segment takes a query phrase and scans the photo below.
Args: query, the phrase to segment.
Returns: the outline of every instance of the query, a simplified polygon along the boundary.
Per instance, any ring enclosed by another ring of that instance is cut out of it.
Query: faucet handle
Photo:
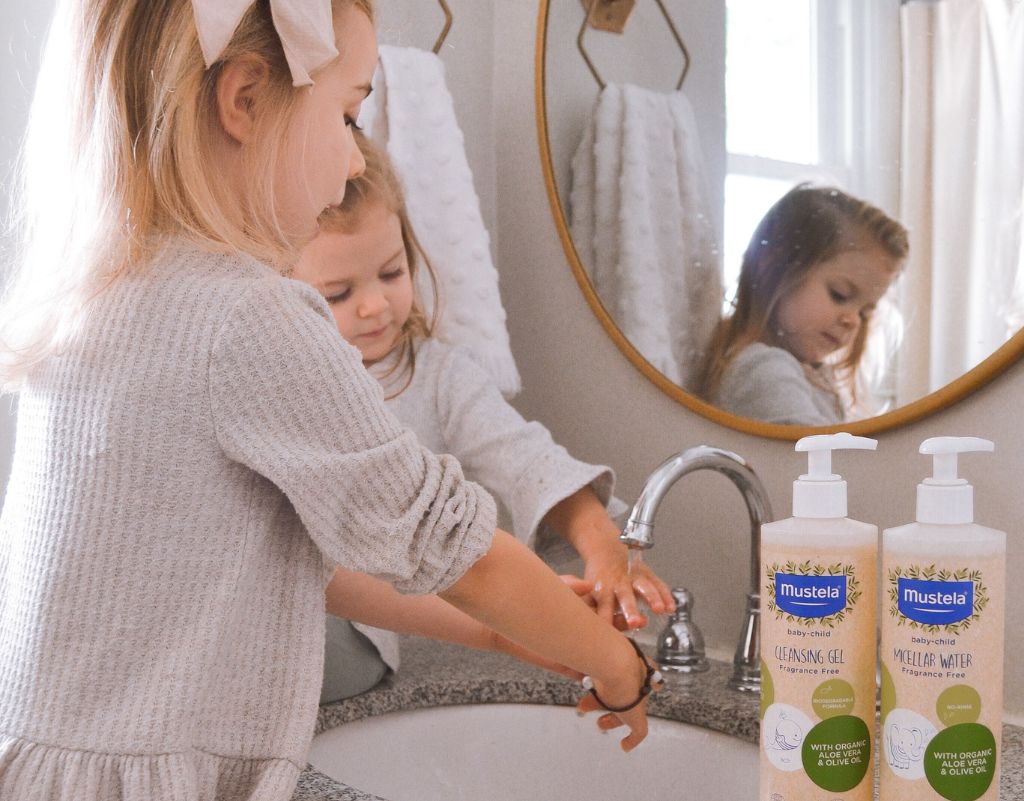
[[[678,618],[688,619],[692,610],[693,602],[693,594],[686,588],[678,587],[671,590],[671,594],[676,604],[676,611],[673,617]]]
[[[687,588],[672,588],[671,593],[676,602],[676,609],[666,626],[658,637],[656,660],[661,671],[688,673],[702,672],[710,668],[706,658],[703,634],[691,617],[694,603],[693,595]]]

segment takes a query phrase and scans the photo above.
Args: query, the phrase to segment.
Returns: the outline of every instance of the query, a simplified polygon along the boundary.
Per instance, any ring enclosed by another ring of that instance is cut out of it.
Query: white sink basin
[[[517,704],[488,704],[430,708],[372,717],[339,726],[314,737],[309,762],[321,772],[348,785],[393,801],[576,801],[690,799],[705,801],[753,801],[758,793],[757,745],[692,725],[651,718],[648,738],[632,753],[624,754],[617,743],[625,733],[600,734],[596,728],[596,712],[580,719],[570,707]]]

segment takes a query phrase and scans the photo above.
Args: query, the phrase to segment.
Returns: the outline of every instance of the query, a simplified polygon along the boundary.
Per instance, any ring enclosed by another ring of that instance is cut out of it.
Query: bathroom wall
[[[553,223],[539,160],[534,105],[534,55],[538,7],[536,0],[448,0],[456,20],[443,53],[499,269],[512,342],[526,389],[515,403],[525,415],[542,420],[571,451],[582,458],[614,465],[619,477],[618,495],[632,502],[650,470],[672,453],[699,443],[731,449],[747,457],[764,480],[779,518],[790,513],[790,482],[805,466],[788,443],[759,439],[712,424],[670,400],[643,378],[612,343],[587,305],[568,266]],[[996,453],[963,458],[963,468],[975,484],[979,519],[1010,532],[1006,704],[1012,715],[1024,716],[1024,672],[1018,668],[1024,658],[1024,630],[1013,615],[1024,610],[1024,584],[1012,578],[1024,572],[1024,549],[1020,523],[1024,518],[1024,495],[1017,485],[1024,473],[1024,429],[1017,421],[1024,392],[1024,364],[1017,365],[982,391],[948,411],[898,431],[880,435],[879,453],[838,454],[835,467],[850,481],[850,515],[887,526],[909,521],[913,516],[915,484],[927,471],[929,461],[915,453],[921,439],[938,434],[973,434],[996,440]],[[748,522],[739,495],[723,476],[698,474],[685,478],[667,499],[658,522],[656,546],[646,557],[669,583],[689,586],[696,596],[696,616],[714,653],[729,658],[739,632],[747,581]],[[34,0],[10,0],[0,5],[0,109],[0,166],[8,165],[20,136],[38,41],[52,4]],[[430,47],[440,29],[441,14],[433,0],[379,0],[381,40]],[[0,421],[0,481],[4,480],[11,439]],[[681,20],[694,5],[683,0],[667,0],[670,11]],[[577,6],[579,0],[552,0],[553,6]],[[701,49],[690,43],[696,62]]]
[[[648,472],[673,453],[699,443],[738,451],[750,461],[768,488],[777,518],[790,515],[791,480],[806,467],[789,443],[760,439],[712,424],[669,399],[644,378],[615,347],[587,305],[566,262],[551,215],[537,153],[533,64],[538,4],[533,0],[503,0],[495,5],[494,113],[498,161],[498,260],[513,345],[526,388],[516,402],[522,413],[545,421],[559,441],[580,457],[613,465],[619,474],[618,494],[629,502],[635,499]],[[976,509],[981,521],[1009,532],[1009,586],[1006,667],[1006,706],[1013,716],[1024,716],[1024,630],[1013,615],[1024,612],[1024,583],[1013,579],[1024,571],[1024,495],[1018,485],[1024,473],[1024,430],[1017,421],[1024,396],[1024,364],[1018,364],[990,385],[948,411],[880,437],[878,453],[839,453],[834,464],[850,483],[850,515],[889,527],[913,519],[916,483],[927,473],[930,461],[916,452],[921,439],[940,434],[985,436],[997,442],[996,453],[963,457],[963,469],[976,486]],[[730,658],[741,626],[747,581],[748,522],[739,494],[723,476],[698,474],[684,478],[666,500],[657,525],[657,545],[646,557],[669,583],[686,585],[696,594],[696,616],[712,649]],[[666,3],[673,14],[683,15],[690,2],[673,0]],[[552,0],[553,6],[577,5],[579,0]],[[690,45],[696,62],[700,59],[699,45]]]

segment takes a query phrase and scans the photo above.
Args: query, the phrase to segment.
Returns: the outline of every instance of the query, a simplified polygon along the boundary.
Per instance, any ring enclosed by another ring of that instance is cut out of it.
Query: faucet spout
[[[734,674],[729,685],[740,690],[758,690],[760,686],[760,648],[758,627],[760,574],[760,531],[763,524],[773,519],[769,498],[760,480],[745,459],[732,452],[708,446],[696,446],[671,457],[652,472],[632,510],[620,538],[629,548],[648,549],[654,546],[654,520],[660,504],[671,487],[683,476],[696,471],[708,469],[726,475],[739,489],[747,508],[750,520],[750,581],[745,622],[734,660]]]

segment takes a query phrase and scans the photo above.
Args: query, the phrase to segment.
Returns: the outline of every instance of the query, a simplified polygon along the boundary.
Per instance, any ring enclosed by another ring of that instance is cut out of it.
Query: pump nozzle
[[[857,449],[876,450],[878,441],[869,438],[855,436],[845,432],[834,434],[815,435],[804,437],[798,441],[795,448],[797,452],[808,452],[809,457],[808,472],[802,479],[818,480],[839,480],[840,477],[831,473],[831,451],[839,449]]]
[[[933,477],[924,481],[930,484],[963,484],[967,482],[963,479],[958,478],[958,454],[968,452],[990,452],[994,450],[994,443],[985,439],[974,437],[933,437],[922,442],[919,450],[921,454],[933,455]]]
[[[855,449],[876,450],[878,441],[868,438],[855,436],[845,432],[835,434],[815,435],[802,438],[796,444],[796,452],[808,452],[808,473],[803,475],[794,483],[793,506],[793,516],[821,518],[845,517],[847,513],[846,481],[831,472],[831,454],[834,449]]]
[[[994,442],[976,437],[936,437],[925,440],[920,447],[920,453],[933,456],[933,475],[918,485],[917,500],[917,521],[924,523],[957,524],[973,522],[973,487],[964,479],[958,477],[958,454],[968,452],[990,452],[994,450]]]

